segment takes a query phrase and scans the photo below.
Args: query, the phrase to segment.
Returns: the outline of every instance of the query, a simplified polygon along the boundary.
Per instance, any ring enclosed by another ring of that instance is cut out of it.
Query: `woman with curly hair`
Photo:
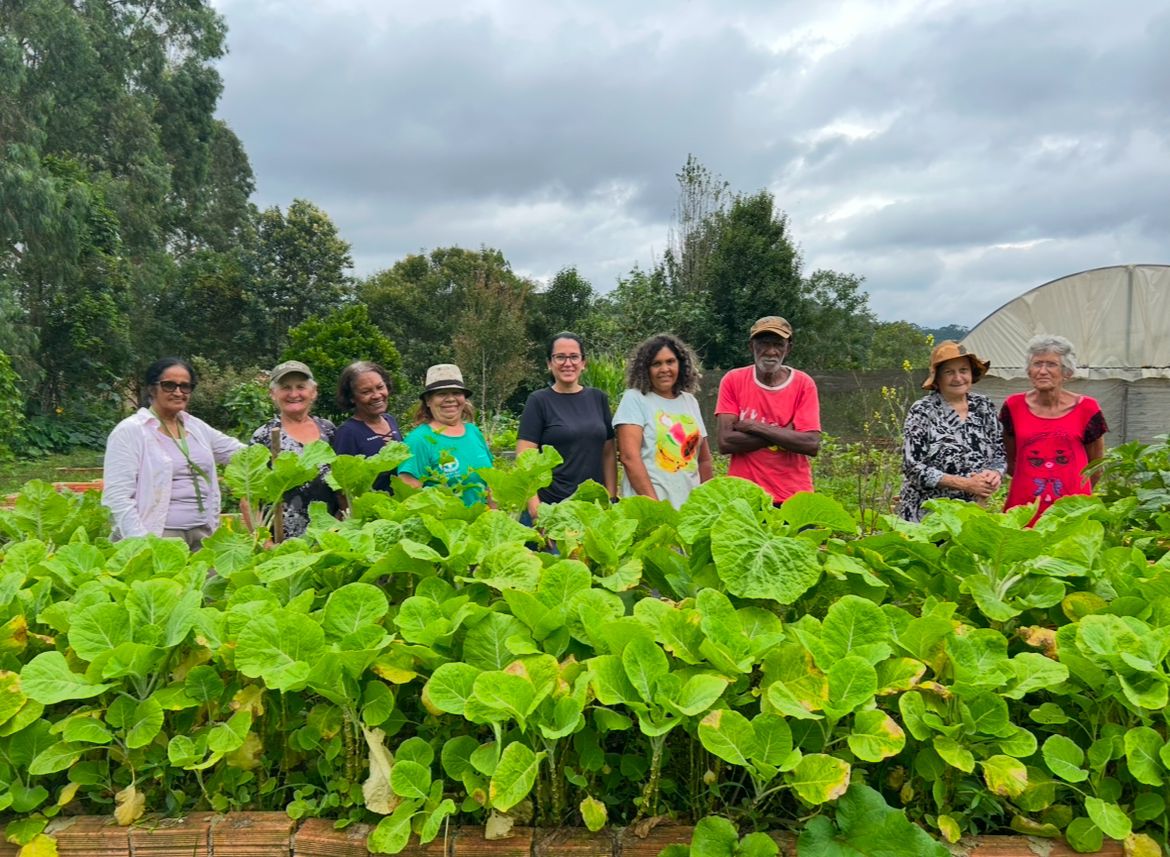
[[[634,352],[627,369],[627,386],[613,419],[619,456],[624,472],[622,495],[627,497],[638,495],[669,501],[677,509],[698,485],[713,477],[712,460],[702,415],[694,394],[701,376],[696,356],[688,345],[672,334],[661,333],[641,343]]]

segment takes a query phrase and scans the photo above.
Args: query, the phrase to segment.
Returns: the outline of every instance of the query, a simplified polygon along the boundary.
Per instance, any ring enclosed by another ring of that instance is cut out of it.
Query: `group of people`
[[[1058,497],[1092,490],[1080,471],[1103,452],[1104,418],[1095,400],[1062,389],[1075,366],[1071,343],[1060,337],[1039,337],[1029,344],[1028,376],[1034,389],[1008,398],[998,415],[990,400],[969,389],[987,372],[988,364],[952,340],[937,345],[924,387],[932,392],[911,407],[904,429],[904,485],[897,513],[908,520],[921,520],[926,500],[937,497],[983,501],[999,488],[1005,473],[1013,476],[1007,507],[1037,502],[1037,516]],[[603,485],[613,501],[639,495],[681,506],[693,489],[713,476],[711,447],[696,393],[701,375],[694,350],[674,334],[661,333],[639,344],[627,366],[626,389],[612,417],[607,393],[581,383],[587,360],[583,338],[569,331],[554,335],[546,352],[551,384],[530,394],[520,419],[516,451],[554,447],[563,459],[549,484],[529,500],[521,520],[535,525],[541,505],[565,501],[588,479]],[[269,375],[269,394],[278,413],[254,432],[250,442],[271,447],[300,454],[312,441],[327,441],[338,454],[374,456],[390,441],[404,441],[412,456],[394,472],[379,474],[374,489],[389,491],[394,474],[409,486],[446,485],[468,505],[493,502],[480,471],[493,465],[491,450],[475,422],[470,390],[456,364],[437,364],[427,369],[412,429],[404,436],[388,408],[393,385],[387,372],[374,362],[358,361],[345,368],[339,379],[335,403],[353,416],[339,426],[312,414],[318,385],[308,365],[294,360],[278,364]],[[221,498],[215,469],[245,445],[186,412],[198,378],[192,365],[174,356],[154,362],[145,373],[146,405],[120,423],[109,436],[105,458],[103,503],[112,511],[115,539],[148,534],[179,537],[195,550],[218,526]],[[730,457],[728,474],[758,483],[778,505],[797,492],[813,490],[811,460],[821,448],[819,397],[813,378],[786,363],[793,344],[793,327],[781,316],[764,316],[749,328],[747,342],[752,364],[727,372],[720,384],[716,408],[716,447]],[[332,514],[340,514],[342,499],[326,485],[324,468],[314,481],[286,493],[282,506],[284,534],[290,538],[306,532],[309,504],[320,500]],[[624,476],[619,490],[618,461]]]
[[[932,391],[910,407],[903,432],[903,485],[897,513],[908,521],[920,521],[927,512],[923,504],[934,497],[983,502],[999,489],[1005,475],[1012,477],[1003,508],[1036,505],[1029,526],[1061,496],[1091,494],[1093,478],[1083,475],[1088,463],[1103,456],[1107,424],[1099,405],[1092,397],[1069,392],[1064,385],[1075,374],[1076,362],[1073,344],[1063,336],[1039,335],[1027,344],[1026,373],[1033,389],[1008,396],[998,412],[990,399],[970,390],[989,370],[989,363],[955,341],[943,341],[932,350],[930,370],[922,388]]]

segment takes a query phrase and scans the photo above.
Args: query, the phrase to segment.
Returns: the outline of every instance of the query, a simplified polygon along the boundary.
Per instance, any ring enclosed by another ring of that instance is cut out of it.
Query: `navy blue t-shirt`
[[[550,446],[556,449],[565,461],[554,470],[552,485],[538,490],[539,499],[546,503],[557,503],[571,496],[582,482],[592,479],[604,486],[602,451],[606,442],[614,437],[608,398],[604,392],[595,388],[585,387],[577,393],[559,393],[550,387],[535,391],[529,396],[520,420],[518,438],[535,444],[539,447]]]
[[[337,454],[354,455],[373,457],[390,441],[402,441],[402,435],[394,417],[387,413],[382,415],[386,422],[389,430],[387,435],[378,434],[363,422],[355,417],[348,420],[337,428],[332,440],[332,447]],[[390,479],[394,470],[384,472],[378,476],[373,485],[374,489],[386,492],[390,492]]]

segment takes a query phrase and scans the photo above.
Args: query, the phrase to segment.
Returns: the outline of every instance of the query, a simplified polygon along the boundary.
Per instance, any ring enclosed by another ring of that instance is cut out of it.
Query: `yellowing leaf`
[[[58,857],[57,840],[53,837],[43,833],[37,835],[17,852],[17,857]]]
[[[580,802],[580,812],[588,830],[595,833],[605,826],[607,819],[607,809],[605,804],[590,796],[588,796]]]
[[[385,663],[376,663],[371,667],[374,673],[388,681],[394,684],[404,684],[408,683],[417,677],[417,672],[400,667],[393,664]]]
[[[956,843],[961,837],[961,829],[957,821],[949,815],[939,815],[937,821],[939,829],[944,839],[949,843]]]
[[[143,815],[145,808],[145,795],[139,792],[133,783],[115,794],[116,808],[114,813],[117,823],[121,826],[128,826]]]
[[[242,687],[233,697],[230,704],[231,709],[235,711],[245,710],[250,712],[255,719],[264,714],[263,696],[265,688],[259,684]]]
[[[1156,841],[1148,835],[1143,833],[1131,833],[1124,841],[1123,845],[1125,857],[1162,857],[1163,851]]]
[[[64,807],[73,800],[80,786],[80,783],[69,783],[62,788],[57,800],[57,806]]]
[[[225,756],[225,761],[229,767],[245,770],[252,770],[260,765],[263,749],[263,743],[257,734],[253,732],[248,732],[242,745]]]
[[[1027,770],[1024,764],[1018,760],[1004,755],[994,755],[982,763],[984,779],[990,791],[995,794],[1007,797],[1015,797],[1021,795],[1028,783]]]

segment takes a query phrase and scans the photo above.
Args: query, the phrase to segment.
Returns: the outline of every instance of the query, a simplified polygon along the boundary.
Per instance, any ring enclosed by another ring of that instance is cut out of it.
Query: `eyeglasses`
[[[578,363],[583,361],[583,354],[554,354],[551,359],[554,363],[561,364]]]
[[[164,392],[172,393],[177,390],[188,395],[192,393],[196,385],[192,382],[177,382],[169,380],[159,381],[158,385]]]

